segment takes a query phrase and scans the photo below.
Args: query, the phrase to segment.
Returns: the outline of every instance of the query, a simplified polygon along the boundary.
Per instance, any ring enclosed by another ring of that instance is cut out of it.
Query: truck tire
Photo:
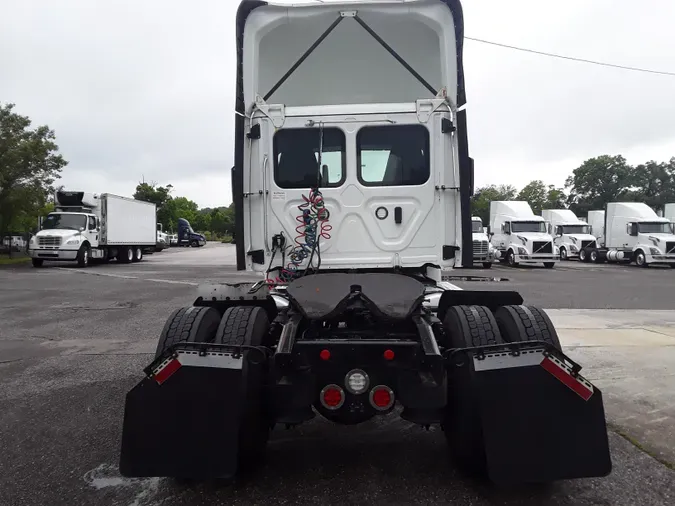
[[[129,263],[133,261],[134,256],[133,249],[129,247],[122,247],[118,249],[117,256],[117,261],[120,263]]]
[[[176,309],[168,318],[160,335],[155,355],[157,359],[166,349],[176,344],[183,342],[209,342],[214,339],[220,320],[220,314],[216,309],[209,307],[200,307],[193,306]]]
[[[199,246],[198,242],[195,240],[194,240],[190,242],[190,246],[195,248]]]
[[[592,250],[589,255],[589,259],[591,263],[598,263],[598,254],[597,250]]]
[[[551,269],[555,266],[555,262],[544,262],[543,264],[545,268]]]
[[[44,262],[44,260],[39,258],[33,258],[32,261],[32,266],[36,268],[42,267]]]
[[[243,405],[239,437],[238,470],[247,473],[252,471],[260,465],[264,459],[271,425],[271,418],[265,402],[265,393],[267,372],[265,363],[254,363],[246,359],[246,351],[244,351],[245,357],[243,364],[242,375],[244,384],[241,401]],[[262,346],[268,334],[270,323],[266,312],[263,308],[256,306],[235,306],[227,309],[222,318],[215,337],[215,343],[221,344],[255,346]]]
[[[548,315],[541,309],[534,306],[524,305],[513,305],[499,307],[495,313],[495,319],[503,337],[507,342],[540,341],[544,341],[562,352],[562,349],[558,335]]]
[[[642,267],[648,267],[648,265],[646,261],[646,256],[642,250],[638,250],[635,255],[635,261],[637,266]]]
[[[143,252],[142,247],[138,246],[133,248],[133,262],[140,262],[143,258]]]
[[[79,250],[76,258],[78,267],[85,268],[89,266],[90,256],[90,249],[87,244],[83,244]]]
[[[587,253],[585,249],[583,248],[581,248],[579,252],[579,260],[582,262],[588,262]]]
[[[443,419],[442,425],[451,458],[464,473],[478,477],[484,477],[486,473],[486,456],[478,404],[474,390],[473,378],[475,373],[468,363],[462,367],[451,367],[450,376],[448,380],[448,404]],[[447,311],[443,324],[451,348],[462,348],[504,343],[494,315],[488,308],[481,306],[452,306]]]
[[[516,267],[519,265],[517,261],[516,263],[515,256],[513,250],[508,250],[507,253],[506,260],[507,264],[511,267]]]
[[[483,268],[488,269],[490,269],[492,266],[492,262],[483,262]]]
[[[561,247],[560,250],[560,259],[561,261],[565,261],[569,259],[568,258],[567,251],[565,247]]]

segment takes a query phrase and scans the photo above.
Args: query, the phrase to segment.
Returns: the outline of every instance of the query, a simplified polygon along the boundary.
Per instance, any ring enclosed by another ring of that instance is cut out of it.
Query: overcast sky
[[[16,111],[55,129],[60,149],[69,162],[61,182],[71,188],[131,195],[140,179],[174,185],[176,195],[186,196],[204,207],[230,204],[231,198],[229,171],[233,161],[233,115],[235,75],[234,19],[238,0],[213,0],[0,0],[0,102],[16,103]],[[560,186],[571,172],[587,158],[603,154],[623,154],[632,164],[652,159],[663,161],[675,155],[675,77],[639,73],[561,60],[491,46],[468,40],[465,45],[470,151],[476,162],[476,184],[510,183],[520,187],[535,178]],[[675,29],[675,3],[671,0],[570,0],[555,2],[536,0],[464,0],[466,35],[517,46],[617,64],[675,72]]]

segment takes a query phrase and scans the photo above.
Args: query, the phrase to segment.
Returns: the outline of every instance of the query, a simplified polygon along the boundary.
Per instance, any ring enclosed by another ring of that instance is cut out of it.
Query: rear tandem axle
[[[230,477],[257,467],[262,460],[270,431],[276,424],[295,425],[312,419],[317,412],[335,423],[355,424],[392,411],[398,402],[401,417],[425,427],[437,423],[443,429],[451,456],[461,468],[500,483],[546,482],[554,480],[608,475],[611,469],[602,393],[578,373],[581,367],[564,355],[551,321],[543,310],[522,304],[522,298],[514,292],[443,292],[437,307],[424,306],[430,288],[415,278],[397,274],[335,274],[307,275],[289,284],[284,292],[262,285],[210,285],[193,306],[174,311],[162,332],[155,359],[146,369],[146,378],[127,394],[120,468],[124,476],[162,476],[199,479]]]

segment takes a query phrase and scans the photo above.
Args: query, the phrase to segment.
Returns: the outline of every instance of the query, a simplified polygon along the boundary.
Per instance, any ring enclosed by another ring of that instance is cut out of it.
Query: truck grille
[[[41,246],[60,246],[61,244],[61,237],[57,236],[41,236],[43,237],[38,237],[38,245]]]
[[[476,240],[474,241],[473,242],[473,251],[474,255],[483,255],[488,253],[488,242],[486,241],[480,241]]]
[[[550,242],[545,242],[541,241],[541,242],[536,241],[534,242],[533,243],[533,254],[540,254],[549,253],[549,254],[553,252],[552,247],[552,243]]]
[[[584,248],[590,247],[594,245],[595,241],[591,240],[587,240],[585,241],[581,241],[581,247]]]
[[[675,242],[667,242],[666,245],[666,254],[675,254]]]

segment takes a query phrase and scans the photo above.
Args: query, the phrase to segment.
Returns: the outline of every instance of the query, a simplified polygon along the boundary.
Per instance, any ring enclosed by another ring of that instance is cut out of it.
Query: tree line
[[[562,188],[546,184],[541,180],[535,180],[529,183],[519,191],[512,185],[488,185],[476,189],[471,202],[473,215],[480,217],[485,227],[489,222],[489,203],[494,200],[523,200],[529,202],[535,214],[540,214],[542,209],[570,209],[578,216],[583,217],[587,215],[589,210],[602,210],[608,202],[644,202],[658,212],[663,210],[666,203],[675,203],[675,156],[666,162],[649,161],[638,165],[630,165],[622,155],[603,155],[589,159],[572,171]]]
[[[170,183],[165,186],[159,186],[155,183],[140,182],[133,196],[135,199],[155,203],[157,210],[157,221],[162,224],[163,230],[168,233],[174,233],[177,227],[177,222],[180,217],[188,220],[195,231],[205,233],[208,239],[220,239],[232,235],[234,230],[234,205],[200,209],[197,203],[185,197],[176,197],[172,196],[173,187]]]

